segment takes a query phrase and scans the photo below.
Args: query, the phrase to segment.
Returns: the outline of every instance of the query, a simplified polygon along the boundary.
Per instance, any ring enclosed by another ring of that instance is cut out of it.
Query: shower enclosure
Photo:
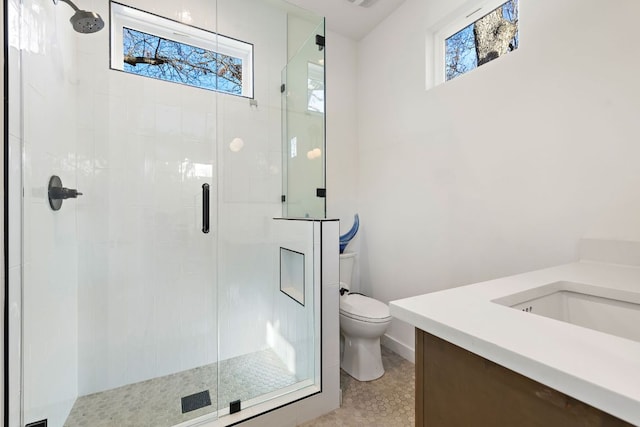
[[[243,410],[281,405],[321,391],[321,258],[324,200],[324,20],[281,0],[187,0],[180,2],[145,0],[76,0],[9,0],[8,7],[10,83],[9,162],[17,178],[10,182],[10,219],[16,232],[9,236],[19,274],[10,277],[10,426],[121,426],[226,425],[243,420]]]

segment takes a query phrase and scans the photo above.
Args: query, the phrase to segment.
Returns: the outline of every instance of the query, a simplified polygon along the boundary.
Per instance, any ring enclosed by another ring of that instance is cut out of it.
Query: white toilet
[[[355,293],[344,292],[340,297],[340,327],[344,340],[344,350],[341,360],[341,368],[350,375],[360,381],[370,381],[381,377],[384,373],[381,357],[380,338],[385,332],[391,322],[388,305],[369,297]],[[356,253],[351,252],[340,254],[340,287],[354,292],[351,288],[351,280]]]

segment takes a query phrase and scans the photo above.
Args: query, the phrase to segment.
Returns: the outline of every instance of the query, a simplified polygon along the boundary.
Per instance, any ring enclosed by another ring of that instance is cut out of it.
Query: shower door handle
[[[202,233],[209,233],[210,227],[210,185],[206,183],[202,185]]]

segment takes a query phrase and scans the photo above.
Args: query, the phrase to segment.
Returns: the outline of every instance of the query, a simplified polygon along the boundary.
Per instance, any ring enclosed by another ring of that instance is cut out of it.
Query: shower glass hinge
[[[321,198],[325,198],[326,196],[326,189],[324,188],[317,188],[316,191],[316,196]]]
[[[241,411],[241,400],[238,400],[230,402],[230,414],[233,414]]]
[[[284,203],[286,202],[286,195],[281,195],[281,202]]]
[[[325,37],[321,35],[316,35],[316,44],[319,48],[320,52],[321,51],[324,49],[325,45]]]
[[[280,92],[283,93],[284,93],[286,89],[286,85],[284,84],[285,83],[281,84],[280,88]]]

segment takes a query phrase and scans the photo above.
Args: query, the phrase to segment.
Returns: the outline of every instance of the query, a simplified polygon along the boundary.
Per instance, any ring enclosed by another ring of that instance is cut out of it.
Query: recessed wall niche
[[[304,297],[305,293],[305,254],[281,247],[280,250],[280,290],[294,300],[303,306],[305,305]]]

